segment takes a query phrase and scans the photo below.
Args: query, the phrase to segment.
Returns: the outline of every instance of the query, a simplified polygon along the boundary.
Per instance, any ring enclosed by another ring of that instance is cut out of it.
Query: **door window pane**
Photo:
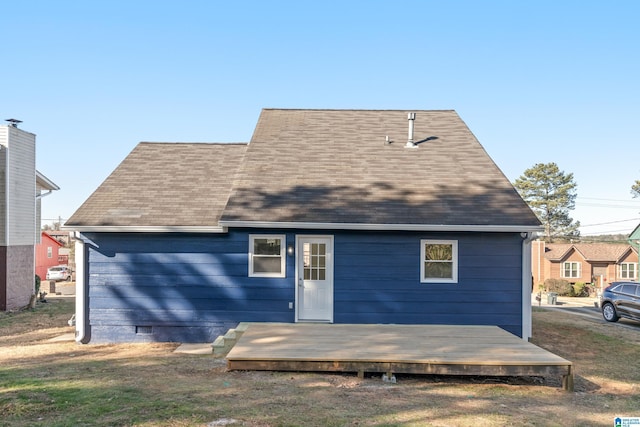
[[[303,249],[304,271],[303,276],[305,280],[326,280],[326,244],[322,243],[303,243]]]

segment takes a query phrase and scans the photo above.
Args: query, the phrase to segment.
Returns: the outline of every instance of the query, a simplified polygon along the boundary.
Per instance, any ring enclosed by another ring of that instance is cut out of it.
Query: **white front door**
[[[297,288],[296,292],[297,304],[297,321],[320,322],[333,322],[333,236],[297,236],[297,265],[296,269],[297,279]]]

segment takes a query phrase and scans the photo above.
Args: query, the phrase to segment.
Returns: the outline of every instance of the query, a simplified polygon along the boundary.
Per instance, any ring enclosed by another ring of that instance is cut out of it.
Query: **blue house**
[[[263,109],[249,144],[193,143],[140,143],[64,225],[76,235],[77,293],[77,338],[79,342],[211,341],[242,321],[292,322],[496,325],[527,340],[531,335],[531,237],[542,228],[538,220],[455,111],[341,110]]]

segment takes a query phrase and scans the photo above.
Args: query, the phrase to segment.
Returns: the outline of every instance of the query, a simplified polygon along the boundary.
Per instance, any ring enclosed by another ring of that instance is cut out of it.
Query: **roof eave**
[[[355,223],[321,223],[299,222],[280,222],[258,221],[234,221],[226,220],[219,223],[222,227],[231,228],[269,228],[292,229],[321,229],[344,230],[379,231],[444,231],[467,232],[543,232],[543,226],[525,225],[454,225],[432,224],[377,224]]]
[[[46,190],[55,191],[60,190],[60,187],[40,172],[36,170],[36,181],[37,183],[42,189]]]
[[[64,230],[77,231],[83,233],[89,232],[104,233],[226,233],[228,228],[221,226],[83,226],[65,225],[61,227]]]

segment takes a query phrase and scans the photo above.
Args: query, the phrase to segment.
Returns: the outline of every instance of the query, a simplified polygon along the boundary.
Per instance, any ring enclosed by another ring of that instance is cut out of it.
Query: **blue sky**
[[[627,233],[640,223],[640,199],[633,199],[629,188],[640,175],[640,24],[640,1],[378,1],[184,1],[142,0],[42,1],[25,0],[4,3],[0,36],[3,46],[0,74],[0,120],[15,118],[24,121],[20,128],[37,134],[37,168],[62,188],[43,200],[43,219],[68,218],[140,141],[199,142],[248,142],[262,108],[456,109],[511,182],[536,163],[556,162],[565,173],[573,173],[578,186],[578,199],[572,217],[583,224],[582,234]]]

